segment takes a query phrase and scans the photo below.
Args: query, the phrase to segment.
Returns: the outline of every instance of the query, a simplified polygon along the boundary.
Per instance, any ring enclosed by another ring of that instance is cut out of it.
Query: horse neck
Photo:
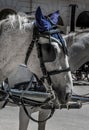
[[[2,80],[7,77],[8,77],[9,74],[13,72],[12,71],[20,64],[25,62],[24,61],[27,49],[30,43],[31,38],[32,40],[31,36],[31,33],[33,32],[22,32],[19,30],[15,31],[15,30],[12,31],[8,32],[10,33],[6,32],[3,31],[0,37],[0,50],[1,48],[0,53],[0,80]]]
[[[81,66],[82,65],[88,61],[89,61],[89,54],[88,56],[89,48],[89,34],[83,35],[81,34],[78,38],[76,42],[73,43],[69,49],[69,60],[70,66],[72,71],[79,69]]]
[[[36,44],[35,44],[30,56],[29,55],[28,64],[27,63],[28,67],[30,70],[31,71],[37,75],[39,79],[40,78],[42,77],[41,67],[40,69],[40,63],[37,52]]]
[[[63,37],[65,40],[68,48],[68,50],[73,43],[75,38],[76,33],[74,32],[75,33],[70,33],[67,35],[63,36]]]

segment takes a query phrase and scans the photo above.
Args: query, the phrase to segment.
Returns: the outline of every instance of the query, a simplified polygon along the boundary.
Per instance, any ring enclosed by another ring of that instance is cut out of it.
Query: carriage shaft
[[[71,100],[74,101],[80,101],[85,102],[89,102],[89,97],[85,96],[87,97],[80,95],[72,95]]]

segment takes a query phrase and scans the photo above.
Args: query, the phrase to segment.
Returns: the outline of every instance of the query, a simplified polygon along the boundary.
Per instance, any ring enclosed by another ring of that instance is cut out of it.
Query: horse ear
[[[57,24],[60,14],[59,15],[59,10],[58,10],[53,13],[48,15],[52,23],[55,25]]]
[[[35,16],[36,22],[35,20],[35,24],[38,28],[40,32],[41,30],[41,32],[49,30],[51,28],[51,24],[50,23],[42,13],[41,8],[39,6],[36,11]]]
[[[43,17],[44,17],[41,10],[40,6],[39,6],[36,11],[35,16],[36,20],[38,21]]]

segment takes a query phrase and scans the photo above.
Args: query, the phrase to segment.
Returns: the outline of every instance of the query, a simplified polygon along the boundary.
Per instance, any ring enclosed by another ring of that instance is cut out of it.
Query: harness
[[[47,71],[46,66],[45,68],[45,63],[44,63],[42,54],[41,45],[39,42],[39,38],[41,37],[45,37],[49,39],[49,43],[50,45],[51,41],[57,42],[61,47],[63,50],[65,55],[67,55],[67,49],[65,45],[65,44],[60,43],[59,41],[54,38],[51,37],[51,34],[54,34],[59,32],[58,29],[54,30],[51,30],[47,32],[41,33],[40,33],[36,27],[34,27],[33,34],[33,38],[30,45],[29,46],[26,54],[25,61],[26,66],[28,61],[28,60],[31,53],[33,49],[34,45],[35,44],[36,44],[38,59],[39,57],[40,67],[43,75],[40,79],[40,80],[44,85],[44,81],[46,80],[48,84],[47,88],[46,86],[47,91],[51,96],[48,97],[44,102],[40,102],[31,100],[29,100],[22,95],[26,94],[25,95],[27,94],[26,91],[22,91],[18,92],[14,91],[14,89],[11,90],[9,87],[8,78],[5,82],[7,85],[8,86],[4,88],[4,85],[2,85],[2,92],[4,96],[3,96],[1,100],[3,101],[3,100],[5,101],[2,107],[6,107],[4,106],[8,103],[9,99],[12,99],[14,103],[18,105],[22,105],[23,108],[28,117],[32,120],[38,123],[39,122],[43,122],[49,119],[50,118],[51,118],[55,111],[55,109],[58,109],[59,107],[60,106],[55,106],[53,103],[48,106],[47,105],[48,102],[52,100],[56,100],[55,91],[53,84],[50,77],[51,75],[55,75],[61,73],[70,71],[70,68],[69,67],[64,69],[58,70]],[[40,107],[44,109],[50,109],[51,111],[47,118],[41,121],[36,120],[32,117],[30,116],[28,111],[26,107],[27,105],[28,104],[29,104],[34,107]],[[26,89],[27,91],[30,88],[33,83],[33,75],[28,86]],[[30,94],[30,90],[29,93],[30,95],[32,92],[32,90]],[[18,95],[22,94],[21,95],[21,96]]]

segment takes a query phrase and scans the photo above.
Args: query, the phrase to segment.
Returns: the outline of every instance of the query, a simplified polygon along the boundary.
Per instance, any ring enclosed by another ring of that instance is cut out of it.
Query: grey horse
[[[0,80],[1,82],[7,77],[11,75],[13,75],[13,73],[17,66],[22,63],[23,65],[25,59],[26,53],[30,43],[31,43],[33,34],[34,21],[30,21],[30,17],[28,20],[27,16],[23,15],[24,16],[17,15],[14,15],[10,16],[6,19],[0,22]],[[70,92],[71,94],[72,88],[73,90],[73,85],[70,71],[66,72],[65,72],[55,75],[53,75],[50,77],[52,81],[52,83],[55,89],[56,97],[59,103],[59,104],[64,103],[66,104],[67,100],[68,101],[67,97]],[[51,41],[51,45],[54,49],[54,50],[56,57],[54,61],[45,63],[45,64],[47,71],[51,71],[55,69],[59,70],[62,69],[69,68],[68,55],[65,55],[65,54],[60,44],[60,42],[55,39],[56,40]],[[39,79],[43,76],[42,73],[40,66],[39,59],[38,59],[36,46],[35,44],[32,52],[29,58],[28,63],[28,67],[32,72],[36,74]],[[19,124],[19,130],[27,130],[29,119],[25,113],[22,107],[20,107]],[[27,107],[30,115],[32,112],[39,111],[39,120],[44,120],[47,116],[49,112],[49,110],[44,110],[35,108],[31,109],[31,107]],[[40,130],[45,130],[45,126],[46,122],[42,122],[44,123],[39,123],[38,128]],[[48,43],[49,41],[49,39],[45,38],[41,38],[40,41],[41,44]],[[50,48],[47,53],[47,55],[48,57],[51,52]],[[49,87],[49,85],[45,80],[45,85]],[[58,44],[59,42],[59,46]]]

